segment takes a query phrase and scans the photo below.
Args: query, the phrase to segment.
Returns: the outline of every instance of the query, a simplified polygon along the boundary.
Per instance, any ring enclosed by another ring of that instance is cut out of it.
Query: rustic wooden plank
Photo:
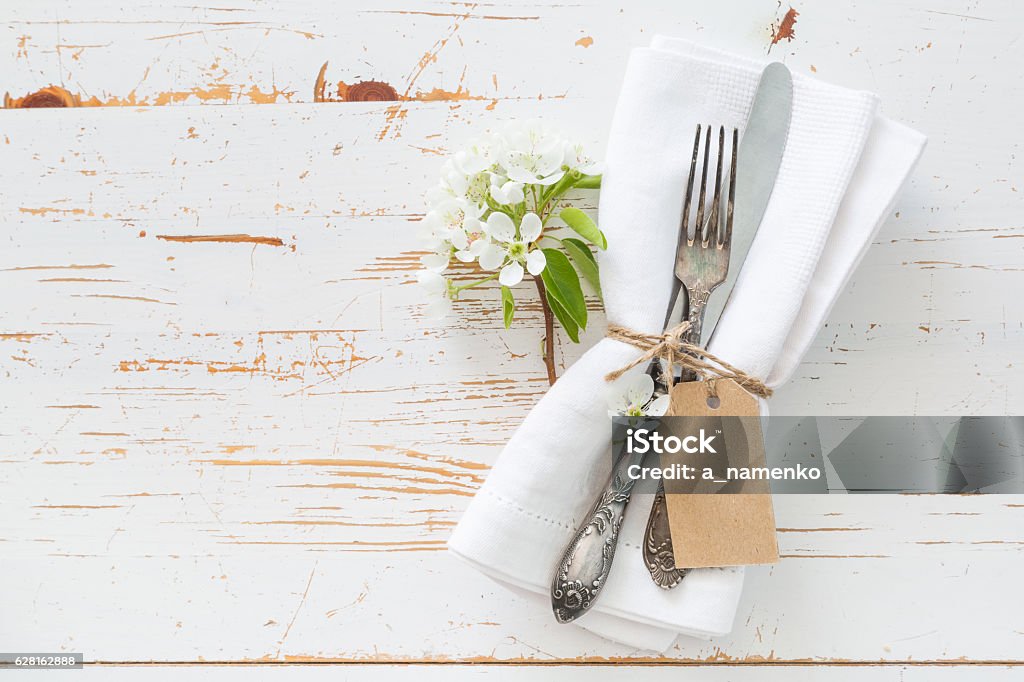
[[[241,113],[232,107],[26,112],[9,112],[2,122],[5,157],[19,170],[18,181],[0,188],[0,216],[9,223],[10,248],[3,254],[6,280],[27,294],[9,303],[11,315],[29,330],[71,320],[63,306],[74,304],[77,321],[163,330],[169,324],[211,332],[221,329],[287,330],[381,327],[393,308],[396,329],[420,317],[414,275],[418,245],[412,235],[422,208],[420,196],[438,166],[438,156],[422,149],[450,150],[478,129],[535,113],[574,123],[578,137],[599,148],[611,105],[607,102],[580,112],[569,102],[515,103],[493,113],[482,103],[435,103],[410,104],[400,135],[376,139],[388,122],[389,105],[256,107]],[[1016,379],[1024,300],[999,294],[1024,285],[1024,235],[1016,220],[1022,207],[1019,193],[1002,191],[1004,146],[981,133],[943,145],[933,145],[892,220],[882,232],[797,377],[776,399],[776,410],[812,411],[824,406],[847,413],[888,411],[1007,413],[1024,403],[1024,387]],[[929,176],[961,162],[971,148],[988,161],[964,168],[981,187],[996,188],[981,200],[930,183]],[[456,323],[496,331],[494,291],[461,306]],[[210,289],[189,284],[216,271],[222,306],[209,306]],[[10,270],[75,265],[115,267],[80,271]]]
[[[627,50],[658,32],[695,38],[744,53],[784,59],[795,69],[885,94],[887,111],[916,123],[932,113],[941,116],[949,103],[972,111],[978,124],[1003,119],[1011,112],[982,105],[987,91],[1019,95],[1021,87],[1010,70],[992,67],[1012,55],[1018,18],[1013,4],[997,4],[967,11],[959,0],[936,0],[925,5],[908,0],[878,4],[816,0],[801,3],[792,38],[773,45],[772,34],[787,8],[755,0],[687,8],[660,2],[561,4],[504,1],[482,4],[455,4],[439,1],[319,4],[308,0],[286,0],[270,5],[252,0],[228,0],[214,4],[151,5],[124,16],[121,5],[110,0],[9,3],[1,12],[0,54],[6,67],[0,87],[16,99],[51,84],[63,86],[86,102],[116,105],[238,104],[312,102],[318,73],[326,61],[324,96],[337,99],[359,81],[387,83],[398,97],[427,100],[504,102],[542,97],[611,98]]]
[[[1020,562],[1022,501],[909,497],[879,500],[784,498],[778,504],[782,561],[776,567],[752,570],[734,634],[710,643],[683,640],[663,659],[600,640],[578,629],[556,625],[545,610],[508,594],[443,552],[443,541],[464,500],[451,483],[410,485],[398,478],[353,489],[322,487],[352,480],[346,462],[299,466],[187,464],[162,466],[131,451],[123,460],[77,467],[87,472],[74,478],[48,474],[56,483],[49,496],[30,491],[7,502],[23,521],[5,525],[5,573],[11,586],[10,613],[25,614],[4,629],[4,641],[14,648],[80,649],[102,660],[352,660],[357,661],[558,660],[673,660],[694,662],[835,661],[1017,661],[1020,649],[1020,585],[1005,579]],[[35,468],[6,464],[11,479],[24,481]],[[146,636],[125,636],[125,623]]]

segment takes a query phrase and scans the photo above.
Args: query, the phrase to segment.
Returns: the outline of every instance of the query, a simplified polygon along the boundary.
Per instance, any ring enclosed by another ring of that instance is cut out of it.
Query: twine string
[[[682,340],[691,327],[687,320],[661,334],[645,334],[617,324],[609,324],[607,336],[643,351],[637,359],[605,375],[606,381],[614,381],[631,369],[656,358],[664,360],[669,367],[664,381],[671,391],[676,367],[688,370],[708,381],[713,395],[715,390],[714,381],[718,379],[731,379],[750,394],[763,398],[769,397],[773,392],[762,381],[712,354],[707,350]]]

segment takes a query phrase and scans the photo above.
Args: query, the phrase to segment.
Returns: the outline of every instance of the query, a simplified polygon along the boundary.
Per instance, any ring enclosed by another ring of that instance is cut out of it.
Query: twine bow
[[[669,364],[665,382],[670,391],[674,383],[674,374],[676,366],[688,370],[705,379],[731,379],[750,394],[763,398],[769,397],[773,392],[763,382],[719,358],[708,351],[683,340],[691,325],[687,320],[659,335],[642,333],[616,324],[609,324],[607,336],[640,349],[644,352],[640,357],[619,369],[608,373],[605,377],[606,381],[614,381],[633,368],[657,357]]]

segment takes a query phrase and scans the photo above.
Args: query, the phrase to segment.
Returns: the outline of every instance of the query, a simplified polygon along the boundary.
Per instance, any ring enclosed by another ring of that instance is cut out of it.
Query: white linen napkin
[[[716,355],[776,386],[789,377],[890,208],[899,189],[916,162],[925,141],[922,135],[876,116],[877,97],[794,74],[793,114],[787,144],[771,200],[710,348]],[[610,248],[599,255],[607,319],[643,332],[660,332],[668,297],[682,198],[696,123],[744,127],[762,65],[683,41],[657,37],[649,49],[636,49],[631,55],[610,134],[598,217]],[[573,364],[533,409],[507,445],[452,536],[448,548],[496,581],[537,596],[537,608],[550,609],[549,587],[559,557],[605,483],[611,468],[605,374],[637,358],[639,350],[605,338]],[[653,584],[642,562],[640,543],[651,502],[650,495],[637,497],[627,512],[614,565],[596,606],[576,623],[606,637],[644,649],[665,651],[680,633],[705,638],[730,632],[742,587],[742,568],[692,570],[679,587],[666,592]]]

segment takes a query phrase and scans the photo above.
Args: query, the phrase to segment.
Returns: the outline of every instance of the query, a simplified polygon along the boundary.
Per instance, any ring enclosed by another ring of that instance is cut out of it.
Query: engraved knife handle
[[[559,623],[569,623],[582,615],[591,608],[605,584],[611,568],[622,523],[635,481],[626,474],[630,466],[639,465],[643,459],[643,455],[633,454],[623,454],[616,463],[608,483],[600,498],[568,545],[559,563],[551,587],[552,609]]]

